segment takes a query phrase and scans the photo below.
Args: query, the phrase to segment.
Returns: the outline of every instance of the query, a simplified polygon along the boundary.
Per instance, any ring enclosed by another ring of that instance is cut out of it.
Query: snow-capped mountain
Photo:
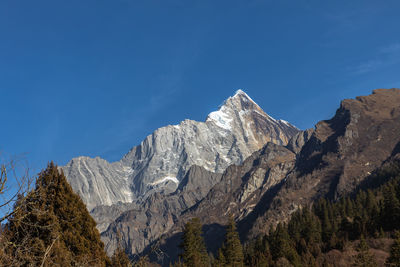
[[[299,131],[296,127],[283,120],[276,120],[268,115],[242,90],[238,90],[234,96],[228,98],[218,110],[209,114],[205,122],[199,122],[191,120],[185,120],[178,125],[171,125],[160,128],[143,140],[140,145],[134,147],[118,162],[110,163],[100,158],[79,157],[71,160],[67,165],[62,168],[75,192],[79,194],[90,210],[97,206],[109,206],[120,202],[129,203],[137,199],[147,196],[156,191],[172,192],[176,189],[191,166],[198,165],[209,171],[216,173],[222,173],[229,165],[242,163],[246,158],[269,142],[282,145],[286,145],[291,137]]]

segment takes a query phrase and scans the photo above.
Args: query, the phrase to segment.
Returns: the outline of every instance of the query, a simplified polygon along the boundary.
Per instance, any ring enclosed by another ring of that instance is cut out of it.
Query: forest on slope
[[[239,240],[237,232],[232,234],[236,230],[231,221],[228,225],[225,241],[216,255],[207,254],[201,244],[201,226],[198,221],[191,221],[185,226],[182,246],[183,252],[182,257],[174,266],[338,266],[400,266],[400,161],[395,161],[380,169],[365,182],[357,192],[350,196],[334,201],[323,198],[316,201],[312,207],[301,209],[293,213],[288,223],[280,223],[266,235],[257,238],[243,245],[232,240]],[[196,236],[192,229],[193,227],[197,229],[197,237],[188,237],[188,235]]]
[[[228,223],[225,240],[217,254],[208,253],[203,240],[200,221],[194,218],[185,225],[181,246],[181,257],[175,266],[385,266],[400,266],[400,161],[397,160],[387,164],[366,180],[354,194],[334,201],[323,198],[316,200],[313,205],[294,212],[288,222],[278,224],[276,228],[271,228],[269,234],[262,236],[241,245],[233,218]],[[95,223],[78,195],[73,192],[64,175],[55,164],[50,163],[47,168],[38,175],[34,189],[25,195],[20,195],[11,214],[2,228],[0,247],[0,262],[2,266],[150,266],[147,255],[133,262],[122,249],[118,248],[112,257],[107,257]]]

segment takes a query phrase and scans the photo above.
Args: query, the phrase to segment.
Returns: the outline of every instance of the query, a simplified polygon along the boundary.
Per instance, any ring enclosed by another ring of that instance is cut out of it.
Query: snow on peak
[[[279,121],[289,126],[289,123],[287,121],[280,119]]]
[[[248,99],[254,102],[242,89],[238,89],[235,93],[231,98],[244,97],[246,99]]]
[[[235,93],[235,95],[234,96],[242,94],[243,95],[247,96],[247,95],[242,89],[238,89]]]
[[[299,129],[297,127],[291,124],[287,121],[281,119],[278,121],[290,127],[295,127],[293,128]]]
[[[235,98],[242,97],[242,100],[244,97],[244,99],[254,103],[254,104],[258,106],[254,100],[241,89],[238,89],[235,93],[235,95],[230,98]]]
[[[179,180],[175,177],[169,176],[167,176],[162,178],[158,180],[157,180],[154,182],[148,184],[148,185],[153,186],[169,181],[171,181],[175,183],[175,184],[179,184]]]
[[[219,127],[231,131],[232,129],[232,120],[233,122],[232,113],[232,109],[238,109],[240,104],[240,108],[243,108],[239,100],[240,98],[242,101],[253,102],[258,108],[258,106],[242,89],[238,89],[233,96],[229,97],[220,107],[218,111],[211,112],[207,117],[206,122],[211,121],[215,123]]]
[[[222,128],[227,130],[231,130],[232,129],[231,124],[232,119],[230,115],[227,113],[227,109],[225,105],[224,105],[217,111],[211,112],[208,116],[206,121],[212,121],[218,126]]]

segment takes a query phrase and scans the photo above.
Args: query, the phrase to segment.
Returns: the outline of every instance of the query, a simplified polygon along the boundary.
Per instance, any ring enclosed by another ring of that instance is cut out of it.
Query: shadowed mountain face
[[[254,153],[239,166],[230,166],[223,174],[220,180],[198,204],[182,212],[175,224],[154,246],[167,253],[170,258],[174,259],[178,252],[167,248],[175,246],[184,223],[193,217],[199,217],[205,225],[206,239],[211,250],[216,249],[222,241],[223,234],[219,234],[229,215],[233,215],[238,220],[241,237],[245,240],[266,232],[279,222],[287,221],[292,213],[299,208],[311,205],[313,201],[323,196],[335,199],[353,192],[372,173],[386,162],[397,156],[400,151],[400,90],[396,89],[384,90],[374,90],[372,95],[359,97],[351,100],[343,100],[333,119],[320,122],[312,129],[297,134],[284,146],[269,143],[262,149]]]
[[[319,122],[308,140],[299,152],[294,169],[287,175],[285,184],[269,203],[270,207],[265,213],[260,216],[249,231],[251,237],[261,232],[265,232],[269,226],[288,219],[289,215],[298,207],[310,205],[313,200],[325,196],[335,199],[353,192],[361,182],[386,161],[390,160],[397,153],[396,149],[400,141],[400,89],[382,90],[374,90],[372,95],[359,97],[353,100],[343,100],[335,115],[331,120]]]
[[[231,165],[240,164],[253,153],[259,150],[268,142],[279,145],[285,145],[300,130],[285,121],[274,119],[268,115],[243,91],[238,90],[234,96],[228,98],[218,110],[209,114],[205,122],[186,120],[177,125],[162,127],[149,136],[139,145],[133,148],[118,162],[110,163],[102,159],[83,157],[75,158],[62,168],[74,190],[80,195],[98,224],[98,229],[103,232],[102,237],[110,254],[115,248],[118,230],[121,235],[125,245],[132,254],[140,252],[152,242],[170,230],[182,212],[192,207],[205,197],[213,186],[220,181],[222,174]],[[254,188],[250,186],[243,194],[243,200]],[[255,181],[256,187],[261,181]]]

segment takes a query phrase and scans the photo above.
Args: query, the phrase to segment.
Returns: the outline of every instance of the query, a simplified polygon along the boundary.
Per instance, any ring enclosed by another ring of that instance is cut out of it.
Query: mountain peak
[[[253,110],[264,116],[269,116],[242,90],[238,88],[234,95],[225,100],[218,110],[210,113],[207,117],[206,122],[214,122],[218,126],[227,130],[231,130],[232,126],[232,120],[236,117],[235,113],[242,113]]]
[[[238,95],[243,95],[248,97],[248,96],[242,89],[238,89],[235,93],[234,97]]]
[[[241,99],[246,99],[254,103],[255,104],[256,104],[252,98],[246,93],[241,89],[238,89],[233,96],[228,98],[229,99],[238,99],[243,98]]]

